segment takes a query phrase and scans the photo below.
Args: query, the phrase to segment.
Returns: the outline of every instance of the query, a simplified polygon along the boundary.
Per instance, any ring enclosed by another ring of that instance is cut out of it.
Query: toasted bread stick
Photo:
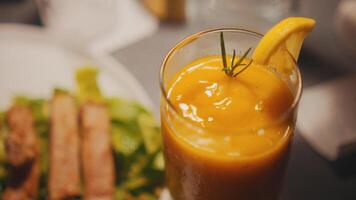
[[[83,177],[84,181],[84,200],[98,199],[109,200],[113,199],[115,176],[115,172],[110,133],[110,118],[107,109],[103,104],[88,102],[83,105],[81,109],[81,114],[82,146]]]
[[[50,165],[48,186],[49,194],[49,199],[56,200],[66,199],[80,195],[80,163],[79,158],[80,154],[78,122],[78,112],[74,98],[66,94],[55,94],[52,100],[50,108],[50,152],[49,167]]]
[[[32,112],[29,107],[22,105],[15,105],[8,111],[6,118],[10,131],[5,144],[10,166],[9,175],[7,186],[2,197],[5,200],[14,200],[18,199],[25,200],[36,199],[38,192],[39,178],[40,174],[39,159],[39,147],[34,126],[34,121]]]

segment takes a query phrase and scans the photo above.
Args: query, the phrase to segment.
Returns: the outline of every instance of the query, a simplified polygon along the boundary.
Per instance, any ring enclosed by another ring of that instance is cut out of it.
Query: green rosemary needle
[[[222,71],[224,71],[226,75],[230,76],[231,77],[235,77],[240,74],[244,71],[252,64],[253,61],[252,58],[248,64],[242,63],[247,57],[247,56],[252,49],[251,47],[240,57],[238,59],[235,64],[236,56],[236,51],[234,48],[230,66],[227,65],[226,52],[224,37],[223,32],[220,32],[220,42],[222,58],[223,63],[223,67]],[[236,73],[235,71],[238,67],[239,69]]]

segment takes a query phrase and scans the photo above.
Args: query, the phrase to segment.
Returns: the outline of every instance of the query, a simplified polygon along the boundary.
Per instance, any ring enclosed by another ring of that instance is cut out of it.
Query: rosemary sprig
[[[252,58],[248,64],[242,63],[244,61],[251,50],[252,49],[251,47],[240,57],[238,59],[235,64],[236,55],[236,51],[234,48],[233,52],[233,56],[232,57],[230,66],[227,65],[226,52],[225,43],[224,39],[223,32],[220,32],[220,43],[222,56],[223,66],[222,72],[223,70],[226,74],[227,75],[231,77],[235,77],[240,74],[244,71],[252,64],[253,61]],[[239,71],[235,72],[235,68],[236,69],[240,67],[242,67]]]
[[[223,34],[221,31],[220,36],[221,51],[222,55],[223,67],[223,72],[224,70],[226,74],[228,71],[227,63],[226,58],[226,52],[224,38]]]

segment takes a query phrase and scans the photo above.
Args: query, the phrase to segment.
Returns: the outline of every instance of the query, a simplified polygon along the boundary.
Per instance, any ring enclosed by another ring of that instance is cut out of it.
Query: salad
[[[153,116],[147,109],[138,102],[118,97],[110,97],[102,95],[101,91],[96,79],[99,72],[96,68],[90,67],[84,67],[79,69],[76,73],[77,90],[75,92],[61,88],[54,88],[53,92],[54,96],[62,94],[75,98],[75,104],[79,107],[86,101],[97,102],[105,106],[110,120],[109,138],[111,142],[108,148],[112,150],[111,156],[114,164],[114,188],[113,195],[114,199],[136,199],[149,200],[158,198],[163,184],[163,175],[164,165],[161,147],[160,128]],[[37,142],[39,149],[38,157],[39,169],[38,192],[36,199],[48,199],[48,195],[51,194],[51,187],[48,187],[51,166],[52,144],[54,144],[50,137],[53,124],[51,120],[51,99],[33,98],[25,96],[15,96],[13,99],[13,105],[23,105],[29,107],[32,111]],[[0,113],[0,190],[1,196],[10,187],[8,183],[14,178],[10,175],[15,165],[11,162],[11,155],[9,152],[9,146],[6,141],[11,133],[7,117],[10,111],[4,111]],[[86,191],[87,186],[85,182],[86,177],[80,177],[79,184],[80,192],[74,196],[70,196],[71,199],[81,199]],[[82,160],[86,160],[85,154],[80,154],[79,162],[83,165]],[[105,165],[96,169],[97,171],[104,170]],[[85,176],[87,172],[84,171],[81,176]],[[82,166],[79,170],[83,170]]]

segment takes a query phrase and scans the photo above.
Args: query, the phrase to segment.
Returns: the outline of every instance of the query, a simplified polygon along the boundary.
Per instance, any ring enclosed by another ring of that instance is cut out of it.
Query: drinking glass
[[[166,56],[162,64],[160,74],[161,100],[160,106],[166,181],[170,193],[175,200],[255,200],[260,199],[267,200],[278,199],[287,163],[296,120],[298,103],[300,98],[302,87],[300,72],[292,56],[288,57],[289,61],[283,66],[264,66],[287,84],[294,97],[293,103],[284,111],[282,116],[269,124],[259,127],[254,127],[237,134],[259,134],[263,131],[281,132],[285,135],[268,151],[251,156],[241,157],[237,156],[227,159],[208,151],[194,147],[187,138],[182,137],[183,133],[187,132],[198,137],[207,132],[216,132],[220,130],[211,130],[197,126],[182,116],[169,100],[167,92],[169,88],[169,84],[173,76],[185,66],[198,58],[214,55],[220,55],[219,34],[223,32],[227,46],[226,52],[232,52],[234,47],[240,56],[246,48],[253,47],[252,52],[263,35],[252,31],[240,29],[226,28],[228,29],[217,29],[200,32],[192,35],[179,42]],[[270,98],[283,98],[283,95]]]

